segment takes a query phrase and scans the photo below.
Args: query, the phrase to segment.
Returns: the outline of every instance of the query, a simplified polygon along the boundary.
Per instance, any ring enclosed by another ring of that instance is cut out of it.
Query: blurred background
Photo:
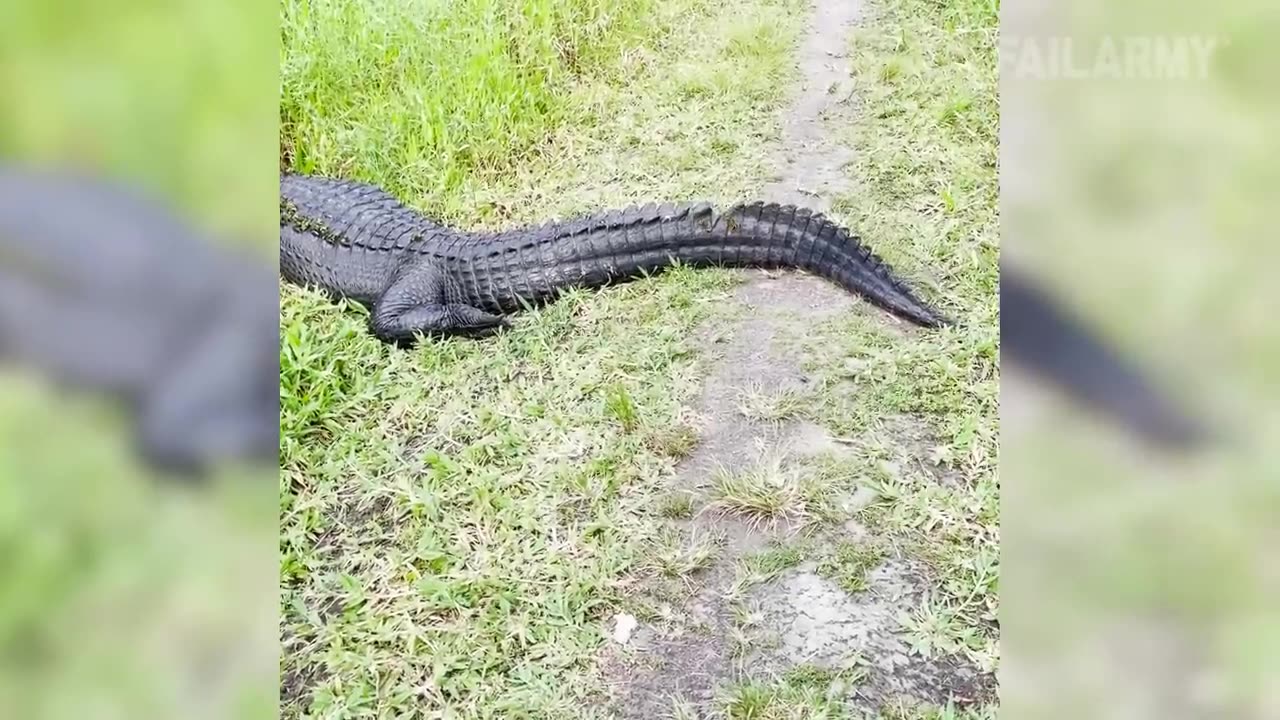
[[[1280,19],[1280,7],[1260,0],[1211,4],[1085,0],[1072,3],[1009,3],[1001,9],[1001,158],[1002,268],[1020,267],[1138,365],[1172,402],[1217,434],[1216,444],[1199,452],[1170,452],[1145,443],[1118,423],[1071,402],[1012,364],[1007,344],[1002,376],[1002,709],[1009,717],[1188,718],[1280,718],[1280,489],[1277,384],[1280,367],[1280,326],[1273,315],[1280,298],[1274,279],[1280,255],[1272,218],[1280,110],[1274,79],[1280,57],[1269,34]]]
[[[276,185],[277,10],[268,2],[51,1],[0,5],[0,302],[0,718],[269,717],[276,708],[276,418],[278,363],[274,220]]]

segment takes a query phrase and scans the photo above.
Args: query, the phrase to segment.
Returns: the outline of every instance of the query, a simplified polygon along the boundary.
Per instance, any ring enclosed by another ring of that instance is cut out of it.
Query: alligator
[[[595,288],[656,274],[673,265],[802,269],[827,279],[897,316],[923,327],[936,328],[953,322],[925,303],[852,233],[821,214],[794,206],[759,202],[737,205],[719,213],[710,203],[648,204],[499,232],[464,232],[438,224],[374,185],[352,180],[284,173],[280,188],[280,273],[292,284],[317,288],[334,297],[354,300],[370,309],[369,329],[379,340],[396,345],[412,344],[420,337],[485,337],[510,326],[509,316],[521,310],[544,305],[570,288]]]
[[[224,240],[203,234],[148,195],[118,182],[68,171],[0,166],[0,365],[20,365],[61,384],[122,398],[136,421],[138,452],[146,464],[196,478],[204,467],[224,461],[273,460],[278,456],[278,298],[274,267],[258,258],[235,253]],[[299,209],[282,216],[280,270],[285,277],[347,293],[375,304],[395,285],[394,304],[383,308],[384,334],[399,338],[416,323],[425,330],[476,330],[557,281],[593,282],[645,267],[663,268],[657,247],[689,262],[811,267],[924,325],[943,325],[946,319],[914,300],[889,271],[846,232],[815,213],[757,203],[720,215],[703,205],[640,208],[514,233],[459,235],[429,222],[370,187],[282,176],[282,204]],[[1202,427],[1177,408],[1127,360],[1016,267],[1001,269],[1002,344],[1009,358],[1166,448],[1195,446],[1209,438]],[[516,275],[534,248],[558,262]],[[785,239],[765,243],[764,217],[785,230]],[[436,278],[416,286],[437,293],[413,304],[414,278]],[[428,250],[427,237],[449,238],[453,242]],[[351,194],[363,196],[359,208],[349,208]],[[610,257],[610,246],[632,253]]]

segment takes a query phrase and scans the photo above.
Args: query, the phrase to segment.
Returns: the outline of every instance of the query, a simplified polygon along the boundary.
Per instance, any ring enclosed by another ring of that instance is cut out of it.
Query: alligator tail
[[[922,326],[935,328],[952,322],[918,298],[893,270],[849,232],[821,214],[793,206],[758,202],[737,205],[719,214],[708,204],[648,205],[512,232],[476,244],[484,251],[467,264],[467,276],[476,287],[485,287],[493,277],[501,277],[513,296],[542,298],[567,285],[597,287],[621,278],[659,272],[676,261],[696,267],[794,268],[804,270],[832,281],[895,315]],[[498,302],[493,305],[501,308],[511,303]]]
[[[892,268],[848,230],[820,213],[788,205],[756,203],[734,206],[719,217],[717,225],[724,225],[730,238],[752,238],[758,242],[751,253],[762,267],[795,267],[831,280],[847,290],[862,296],[874,304],[900,317],[925,327],[937,327],[952,324],[951,320],[921,300],[907,284],[897,276]]]

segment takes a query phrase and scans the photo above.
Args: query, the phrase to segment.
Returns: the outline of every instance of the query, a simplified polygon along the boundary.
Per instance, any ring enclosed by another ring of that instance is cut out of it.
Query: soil
[[[660,620],[643,622],[625,647],[611,642],[602,661],[613,714],[621,718],[668,718],[678,701],[704,718],[716,717],[716,699],[726,686],[749,679],[766,681],[802,665],[839,669],[856,664],[862,668],[862,679],[847,690],[851,706],[875,713],[884,701],[904,699],[943,704],[949,698],[970,698],[988,693],[992,681],[964,663],[920,658],[901,635],[898,616],[918,606],[929,584],[909,560],[890,558],[868,574],[866,590],[851,595],[820,575],[813,564],[801,565],[752,590],[746,597],[752,640],[772,639],[767,648],[741,652],[742,626],[728,598],[737,560],[798,532],[785,522],[761,527],[724,514],[702,511],[691,520],[672,522],[686,533],[717,533],[726,539],[715,565],[694,575],[693,586],[676,593],[653,587],[654,593],[670,600]],[[751,387],[803,390],[809,381],[791,341],[795,332],[843,313],[864,312],[892,325],[902,324],[829,283],[804,274],[748,271],[735,296],[745,310],[737,324],[705,328],[700,340],[713,361],[694,415],[702,421],[700,446],[679,466],[678,490],[693,494],[695,509],[707,507],[709,485],[717,471],[748,471],[764,456],[837,454],[847,449],[832,440],[825,429],[807,422],[756,423],[739,412],[739,397]],[[778,174],[763,192],[766,200],[829,210],[832,199],[851,188],[844,170],[854,153],[833,139],[840,124],[855,121],[847,43],[862,10],[857,0],[817,0],[797,57],[803,81],[783,117],[783,135],[776,148]],[[835,531],[851,541],[864,538],[867,530],[854,520]],[[906,432],[900,439],[906,449],[919,446],[919,439]]]

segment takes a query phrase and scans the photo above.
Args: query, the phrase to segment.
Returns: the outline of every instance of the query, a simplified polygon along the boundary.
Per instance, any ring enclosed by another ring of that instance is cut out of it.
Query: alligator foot
[[[509,326],[507,319],[464,304],[426,304],[406,308],[379,306],[371,316],[370,328],[374,335],[383,341],[403,346],[412,344],[418,336],[441,337],[453,336],[474,337],[484,337]]]

